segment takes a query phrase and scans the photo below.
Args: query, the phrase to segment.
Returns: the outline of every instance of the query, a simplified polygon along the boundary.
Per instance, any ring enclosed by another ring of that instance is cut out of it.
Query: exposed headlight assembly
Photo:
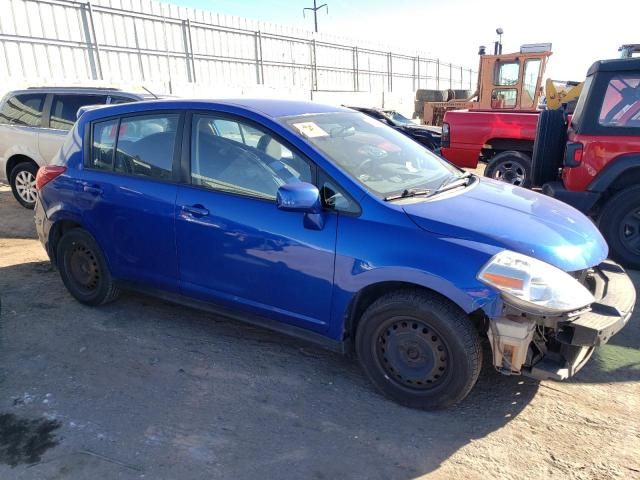
[[[528,313],[544,315],[552,315],[575,311],[586,307],[595,301],[593,295],[574,278],[565,272],[549,264],[531,257],[508,250],[504,250],[493,257],[480,271],[478,275],[479,280],[499,290],[507,302]]]

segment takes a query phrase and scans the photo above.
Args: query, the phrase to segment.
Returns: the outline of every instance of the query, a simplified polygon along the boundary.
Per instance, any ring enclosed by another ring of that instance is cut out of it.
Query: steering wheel
[[[365,171],[365,167],[369,167],[372,163],[374,161],[370,158],[366,158],[365,160],[360,163],[357,167],[357,171],[361,173],[366,173]]]

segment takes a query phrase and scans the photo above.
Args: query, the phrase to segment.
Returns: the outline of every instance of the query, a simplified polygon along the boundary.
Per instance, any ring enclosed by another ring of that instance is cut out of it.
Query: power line
[[[328,8],[327,4],[323,4],[319,6],[316,5],[316,0],[314,0],[313,3],[313,7],[311,7],[303,8],[303,17],[305,16],[305,12],[308,10],[313,12],[314,17],[314,21],[315,31],[317,34],[318,30],[317,13],[319,9],[326,8],[327,15],[328,13]]]

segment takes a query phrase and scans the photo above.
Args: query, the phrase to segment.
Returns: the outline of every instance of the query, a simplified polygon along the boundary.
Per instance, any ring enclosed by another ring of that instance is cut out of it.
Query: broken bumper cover
[[[636,298],[635,288],[629,277],[621,267],[613,262],[607,261],[594,268],[594,272],[591,278],[593,282],[594,296],[598,300],[591,305],[591,310],[559,324],[555,340],[559,343],[559,352],[547,352],[544,358],[531,367],[523,370],[525,375],[541,380],[551,379],[556,380],[563,380],[572,376],[582,368],[592,355],[595,347],[606,343],[627,324],[632,314]]]

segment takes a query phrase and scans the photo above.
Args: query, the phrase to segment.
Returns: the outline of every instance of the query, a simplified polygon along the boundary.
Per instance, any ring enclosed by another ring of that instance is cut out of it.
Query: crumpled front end
[[[487,333],[493,352],[493,363],[497,370],[504,374],[522,374],[541,380],[546,379],[563,380],[572,376],[580,370],[590,358],[596,346],[606,343],[626,325],[633,311],[636,296],[633,284],[623,269],[612,261],[606,261],[595,267],[577,272],[572,275],[592,293],[596,301],[581,311],[566,313],[556,316],[535,315],[521,310],[505,301],[500,314],[488,320]]]

